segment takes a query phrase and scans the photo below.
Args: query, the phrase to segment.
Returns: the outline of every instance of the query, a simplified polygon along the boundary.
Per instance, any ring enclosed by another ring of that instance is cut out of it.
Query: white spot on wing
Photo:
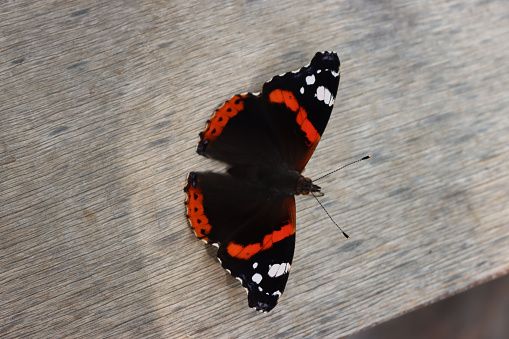
[[[282,294],[279,290],[274,292],[273,291],[272,296],[277,296],[279,300],[279,298],[280,298]]]
[[[273,264],[275,265],[270,265],[269,268],[268,275],[271,277],[275,277],[278,271],[280,265],[278,264]]]
[[[268,274],[270,277],[278,277],[282,275],[287,273],[290,269],[290,266],[292,266],[288,263],[281,263],[283,264],[279,264],[269,265],[269,269]]]
[[[321,86],[320,85],[317,89],[316,96],[318,100],[323,101],[324,99],[324,91],[325,87]]]
[[[311,76],[308,76],[305,78],[307,85],[311,85],[315,83],[315,76],[313,75],[309,75]]]
[[[285,263],[281,264],[276,274],[276,276],[280,276],[287,272],[286,267],[287,269],[287,267]]]
[[[304,94],[304,87],[301,87],[300,92],[302,94]]]
[[[324,94],[325,94],[324,101],[326,103],[330,103],[332,97],[330,91],[327,89],[325,89]]]
[[[316,96],[318,100],[323,101],[328,105],[331,106],[334,104],[334,98],[330,92],[327,88],[323,86],[319,86],[317,89]]]
[[[262,278],[262,277],[259,273],[255,273],[252,277],[252,281],[256,283],[257,284],[259,284],[261,282]]]
[[[337,71],[331,70],[331,75],[335,77],[337,77],[339,75],[339,71],[335,72]]]
[[[254,263],[253,264],[253,269],[256,269],[258,265],[258,263],[256,262]]]

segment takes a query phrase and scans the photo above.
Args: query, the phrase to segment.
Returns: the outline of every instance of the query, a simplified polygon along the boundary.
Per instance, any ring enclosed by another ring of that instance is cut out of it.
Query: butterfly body
[[[297,171],[280,167],[248,165],[237,165],[228,169],[228,173],[235,177],[241,178],[253,186],[265,191],[267,196],[281,197],[294,195],[307,194],[311,191],[316,192],[320,190],[319,186],[314,185],[310,179],[303,176]]]

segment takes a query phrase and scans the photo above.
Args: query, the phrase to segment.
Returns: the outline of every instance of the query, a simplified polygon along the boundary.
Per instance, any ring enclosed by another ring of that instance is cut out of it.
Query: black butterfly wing
[[[309,65],[302,68],[298,71],[275,76],[263,86],[262,96],[269,115],[275,127],[278,147],[286,162],[290,163],[293,168],[301,172],[304,168],[317,145],[324,131],[330,117],[338,89],[340,77],[340,62],[336,53],[330,52],[319,52],[314,57]]]
[[[216,110],[213,116],[207,123],[206,129],[200,133],[200,139],[197,149],[198,154],[222,161],[231,165],[244,165],[248,164],[277,166],[281,157],[279,150],[270,118],[260,96],[250,93],[240,95],[235,95]]]
[[[294,196],[273,196],[268,192],[260,189],[241,179],[229,175],[206,172],[204,173],[190,173],[186,187],[187,197],[186,205],[191,226],[197,236],[206,242],[219,245],[218,257],[225,269],[241,281],[248,293],[249,306],[261,311],[267,312],[274,308],[285,289],[294,253],[295,239],[295,205]]]
[[[251,93],[236,95],[222,105],[208,122],[206,129],[201,133],[197,153],[234,165],[254,164],[259,165],[264,164],[302,171],[307,163],[317,145],[330,117],[339,85],[340,61],[334,52],[318,52],[309,65],[297,71],[275,76],[263,86],[262,95],[255,95]]]

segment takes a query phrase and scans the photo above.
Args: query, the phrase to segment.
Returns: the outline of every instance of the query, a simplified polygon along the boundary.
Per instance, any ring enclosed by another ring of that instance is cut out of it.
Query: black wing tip
[[[271,311],[277,304],[277,302],[275,303],[267,303],[259,301],[258,301],[254,303],[251,303],[250,301],[249,306],[252,308],[263,313],[267,313]]]
[[[329,63],[333,65],[334,66],[330,68],[332,69],[336,69],[335,68],[339,69],[340,65],[340,61],[338,56],[336,52],[330,51],[325,51],[323,52],[317,52],[313,58],[311,62],[311,64],[318,62],[321,64],[325,63]]]

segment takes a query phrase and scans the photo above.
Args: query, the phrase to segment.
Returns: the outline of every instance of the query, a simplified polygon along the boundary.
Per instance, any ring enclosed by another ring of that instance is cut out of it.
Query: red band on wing
[[[278,89],[273,91],[269,95],[269,100],[274,103],[278,103],[285,104],[287,108],[296,113],[296,121],[297,123],[305,134],[307,139],[307,144],[310,146],[314,144],[316,145],[320,139],[320,135],[316,129],[308,119],[307,114],[304,108],[300,106],[295,96],[291,91],[281,90]]]
[[[292,203],[288,204],[289,213],[290,219],[283,222],[283,226],[278,230],[276,230],[269,234],[264,237],[262,242],[248,245],[244,246],[233,242],[230,242],[227,246],[227,251],[229,255],[236,258],[245,260],[249,259],[254,255],[259,252],[270,248],[277,242],[281,241],[290,236],[295,234],[295,206],[293,198]]]
[[[197,237],[204,240],[204,241],[209,242],[209,238],[206,236],[209,234],[212,227],[209,222],[208,218],[204,215],[203,200],[203,195],[199,187],[193,187],[191,176],[185,189],[187,196],[186,204],[187,210],[187,214],[191,225]]]
[[[227,124],[229,119],[235,116],[244,109],[244,102],[242,99],[246,96],[236,95],[229,100],[224,103],[219,109],[217,109],[214,115],[208,122],[206,129],[202,132],[201,136],[201,140],[215,140],[221,133],[223,129]]]
[[[265,236],[262,243],[258,243],[252,244],[245,246],[232,242],[228,244],[227,249],[229,255],[236,258],[241,259],[247,260],[260,251],[268,249],[272,247],[274,243],[282,240],[295,233],[295,227],[288,222],[288,223],[279,230],[273,232]]]

